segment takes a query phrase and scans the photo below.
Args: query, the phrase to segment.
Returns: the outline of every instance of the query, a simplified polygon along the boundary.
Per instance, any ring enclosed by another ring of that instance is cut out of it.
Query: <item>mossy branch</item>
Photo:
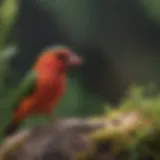
[[[137,90],[133,97],[132,95],[133,104],[138,104],[138,100],[144,103],[139,103],[139,107],[129,107],[127,104],[131,105],[128,100],[123,102],[124,105],[118,109],[109,111],[108,114],[101,117],[79,118],[62,119],[58,119],[52,123],[45,126],[38,127],[33,129],[29,129],[26,131],[18,133],[7,139],[4,142],[1,146],[0,153],[0,160],[22,160],[20,159],[27,160],[35,159],[40,160],[50,160],[48,159],[57,160],[95,160],[93,159],[100,160],[98,159],[105,160],[117,160],[121,159],[126,160],[144,160],[149,157],[154,160],[160,159],[160,129],[158,116],[159,110],[158,103],[155,105],[155,100],[159,98],[154,98],[153,102],[147,98],[142,100],[138,91]]]

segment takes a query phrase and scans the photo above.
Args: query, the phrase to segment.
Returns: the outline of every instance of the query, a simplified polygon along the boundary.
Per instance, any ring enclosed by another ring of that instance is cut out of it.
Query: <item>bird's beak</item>
[[[82,62],[82,58],[79,56],[75,54],[71,54],[73,55],[71,57],[70,55],[69,62],[68,61],[69,65],[73,66],[76,65],[80,65],[84,62]]]

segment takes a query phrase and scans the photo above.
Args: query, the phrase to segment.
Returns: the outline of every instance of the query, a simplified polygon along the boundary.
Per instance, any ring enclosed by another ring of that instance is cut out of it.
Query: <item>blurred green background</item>
[[[14,89],[31,66],[39,52],[46,47],[51,45],[62,44],[68,45],[81,55],[85,59],[85,64],[82,68],[71,73],[68,77],[68,88],[67,93],[61,102],[56,112],[57,116],[83,116],[103,114],[104,110],[104,104],[108,103],[115,107],[126,94],[129,86],[133,83],[144,85],[154,83],[158,92],[160,88],[160,75],[159,77],[160,61],[160,2],[155,0],[112,0],[114,1],[104,0],[99,1],[97,0],[0,0],[0,45],[1,49],[0,60],[0,93],[1,97],[0,102],[0,126],[4,126],[9,121],[11,114],[11,108],[9,108],[14,90]],[[32,125],[45,122],[48,118],[34,117],[26,120],[22,125]]]

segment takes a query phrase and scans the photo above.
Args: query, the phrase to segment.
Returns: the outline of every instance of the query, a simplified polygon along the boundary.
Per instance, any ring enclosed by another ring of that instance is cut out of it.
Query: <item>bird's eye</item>
[[[67,60],[67,56],[63,54],[57,54],[57,56],[60,60],[65,61]]]

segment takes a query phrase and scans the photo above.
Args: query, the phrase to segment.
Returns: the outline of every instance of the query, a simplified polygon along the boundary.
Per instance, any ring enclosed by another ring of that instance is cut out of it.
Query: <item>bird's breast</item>
[[[39,111],[42,112],[47,112],[53,108],[56,103],[58,103],[61,98],[63,95],[65,91],[65,86],[66,80],[64,76],[59,76],[55,77],[51,77],[45,78],[40,80],[37,86],[37,94],[35,95],[35,99],[37,96],[36,105],[36,109],[38,106]]]

